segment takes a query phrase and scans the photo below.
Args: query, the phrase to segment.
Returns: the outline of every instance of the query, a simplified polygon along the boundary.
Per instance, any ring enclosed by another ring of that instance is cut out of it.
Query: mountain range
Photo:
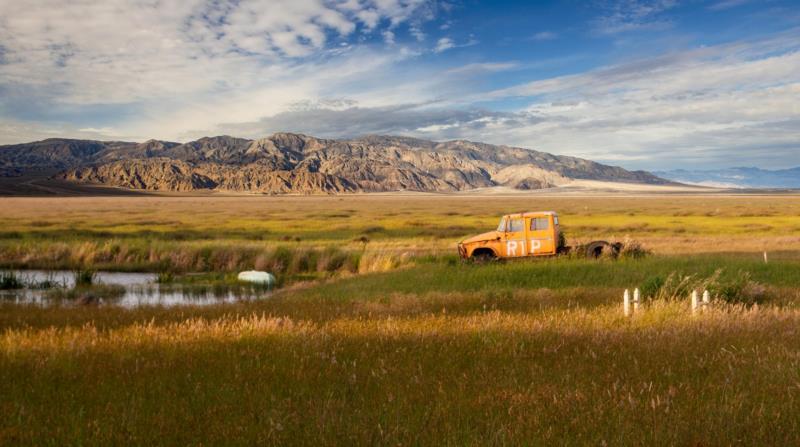
[[[555,155],[521,148],[464,141],[435,142],[405,137],[371,136],[349,140],[334,140],[289,133],[277,133],[265,138],[252,140],[227,136],[208,137],[186,143],[151,140],[142,143],[62,139],[51,139],[30,143],[0,146],[0,176],[22,176],[32,172],[57,172],[54,177],[71,182],[153,191],[226,191],[286,194],[410,191],[447,192],[502,186],[523,190],[555,187],[579,179],[648,184],[666,184],[670,182],[644,171],[631,171],[579,158]]]
[[[660,171],[654,172],[655,175],[678,182],[712,187],[733,188],[800,188],[800,167],[778,170],[768,170],[752,167],[737,167],[728,169],[706,170],[682,170]]]

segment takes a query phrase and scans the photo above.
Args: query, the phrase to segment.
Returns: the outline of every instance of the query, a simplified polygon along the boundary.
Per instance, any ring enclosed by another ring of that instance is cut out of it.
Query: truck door
[[[556,246],[554,227],[549,214],[544,216],[532,217],[528,225],[527,238],[529,249],[529,254],[533,256],[544,255],[550,255],[555,254]]]
[[[505,234],[504,247],[506,257],[514,257],[525,256],[528,254],[527,250],[527,246],[525,226],[525,219],[521,217],[516,218],[509,218],[507,229]]]

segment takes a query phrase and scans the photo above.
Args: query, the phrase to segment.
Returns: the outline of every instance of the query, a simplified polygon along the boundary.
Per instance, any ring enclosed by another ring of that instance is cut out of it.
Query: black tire
[[[621,244],[611,244],[605,241],[593,241],[585,246],[585,257],[592,259],[598,259],[604,256],[608,256],[612,258],[616,258],[620,252]]]
[[[486,264],[497,261],[497,257],[493,254],[495,253],[489,252],[484,251],[477,254],[475,254],[470,258],[474,264]]]

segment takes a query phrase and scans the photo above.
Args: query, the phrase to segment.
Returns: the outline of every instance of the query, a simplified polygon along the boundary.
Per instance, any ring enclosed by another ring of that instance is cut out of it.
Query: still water
[[[172,284],[160,284],[156,283],[157,275],[149,273],[99,272],[94,276],[94,284],[117,286],[125,291],[112,298],[105,297],[98,300],[98,305],[111,305],[132,308],[140,306],[153,306],[208,305],[258,299],[268,296],[268,292],[259,287],[244,285],[228,286],[220,285],[211,286]],[[69,290],[75,286],[74,273],[69,271],[18,270],[13,272],[23,283],[29,286],[23,289],[0,290],[0,303],[10,303],[45,306],[58,305],[66,306],[77,305],[76,300],[54,299],[53,288],[41,289],[31,285],[41,284],[47,282],[61,290]]]

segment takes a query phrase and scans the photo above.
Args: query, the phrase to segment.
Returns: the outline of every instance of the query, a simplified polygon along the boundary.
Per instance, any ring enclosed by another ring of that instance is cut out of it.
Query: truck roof
[[[518,217],[516,218],[523,217],[534,217],[546,215],[552,215],[556,217],[557,213],[553,211],[538,211],[534,212],[530,211],[528,212],[516,213],[504,215],[503,217],[513,217],[511,218]]]

